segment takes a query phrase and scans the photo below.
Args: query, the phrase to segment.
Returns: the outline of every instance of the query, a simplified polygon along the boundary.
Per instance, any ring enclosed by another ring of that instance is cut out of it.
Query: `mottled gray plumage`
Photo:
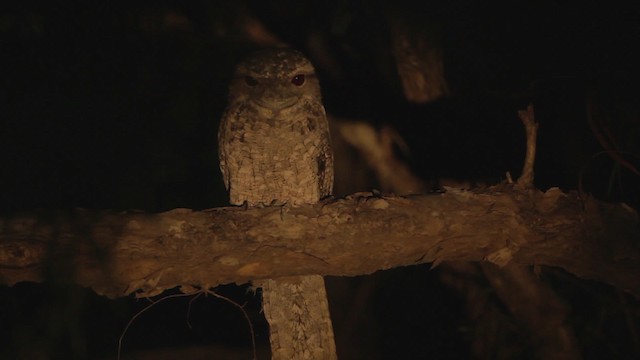
[[[321,99],[320,87],[312,65],[300,52],[288,49],[273,49],[258,52],[239,64],[230,86],[228,106],[222,119],[219,130],[219,147],[220,165],[231,203],[238,205],[247,202],[251,205],[261,203],[266,204],[287,202],[291,204],[314,203],[331,193],[333,182],[333,163],[327,118]]]
[[[320,88],[312,64],[299,52],[288,49],[275,49],[258,52],[238,65],[229,93],[229,103],[221,122],[218,135],[220,164],[225,184],[229,191],[230,203],[238,205],[245,203],[249,205],[279,203],[295,204],[314,203],[333,192],[333,162],[327,118],[321,100]],[[323,278],[319,274],[258,281],[253,284],[262,288],[263,310],[270,327],[270,343],[273,360],[322,359],[333,360],[337,358],[331,320]]]

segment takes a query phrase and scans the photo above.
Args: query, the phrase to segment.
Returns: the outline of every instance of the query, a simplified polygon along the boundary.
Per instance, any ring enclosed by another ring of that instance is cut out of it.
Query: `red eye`
[[[300,86],[304,84],[305,80],[305,76],[302,74],[298,74],[292,78],[291,83],[297,86]]]
[[[258,85],[258,82],[254,77],[248,76],[245,77],[245,82],[247,85],[252,87]]]

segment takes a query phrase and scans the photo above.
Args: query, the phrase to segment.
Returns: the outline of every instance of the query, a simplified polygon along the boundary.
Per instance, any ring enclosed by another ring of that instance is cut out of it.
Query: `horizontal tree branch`
[[[551,189],[546,192],[535,190],[516,190],[510,185],[501,185],[482,190],[464,191],[449,189],[445,194],[404,197],[381,197],[368,193],[358,193],[345,198],[302,207],[272,206],[260,208],[226,207],[197,212],[186,209],[179,209],[157,214],[78,210],[63,214],[35,213],[0,219],[0,282],[11,285],[21,281],[39,281],[62,278],[91,288],[99,294],[116,297],[135,292],[140,296],[151,296],[178,285],[184,290],[284,276],[313,274],[347,276],[361,275],[395,267],[446,261],[490,261],[502,266],[512,261],[521,264],[554,266],[563,268],[579,277],[602,281],[640,295],[640,225],[637,212],[622,204],[608,204]]]

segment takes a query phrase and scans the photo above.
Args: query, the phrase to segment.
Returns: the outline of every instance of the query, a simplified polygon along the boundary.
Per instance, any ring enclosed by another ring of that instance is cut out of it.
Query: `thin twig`
[[[165,296],[156,301],[150,300],[153,302],[147,306],[137,313],[130,319],[122,333],[120,337],[118,342],[117,359],[120,360],[121,356],[122,342],[125,335],[129,328],[138,317],[152,307],[157,304],[167,299],[187,296],[191,296],[194,294],[175,294],[171,295]]]
[[[193,302],[204,293],[201,291],[199,291],[196,296],[195,296],[191,299],[189,301],[187,312],[187,326],[188,326],[190,330],[192,330],[192,326],[190,322],[190,315]]]
[[[129,328],[140,315],[155,305],[167,299],[188,296],[194,296],[189,302],[189,306],[187,316],[187,323],[190,329],[192,328],[189,320],[191,307],[192,303],[201,295],[204,293],[209,294],[215,297],[226,301],[240,309],[248,324],[251,336],[253,356],[253,360],[257,360],[257,352],[255,340],[255,333],[250,319],[243,306],[232,300],[224,296],[218,294],[212,290],[207,289],[203,289],[195,293],[181,294],[176,294],[165,296],[156,301],[149,299],[151,303],[133,316],[126,325],[119,339],[118,344],[117,359],[120,360],[121,358],[122,341]]]
[[[253,360],[257,360],[257,355],[255,339],[255,335],[254,331],[253,326],[249,317],[243,306],[232,300],[224,296],[218,294],[212,290],[207,289],[203,289],[206,293],[211,295],[215,297],[226,301],[239,308],[247,321],[250,330],[251,336],[253,355]]]

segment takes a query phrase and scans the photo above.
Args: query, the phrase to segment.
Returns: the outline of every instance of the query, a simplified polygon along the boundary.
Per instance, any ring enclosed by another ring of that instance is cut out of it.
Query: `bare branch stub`
[[[533,188],[534,172],[534,167],[536,151],[536,143],[538,124],[535,120],[533,104],[529,104],[526,110],[522,110],[518,111],[518,115],[525,127],[526,135],[526,153],[522,173],[520,177],[517,181],[517,185],[521,188]]]

